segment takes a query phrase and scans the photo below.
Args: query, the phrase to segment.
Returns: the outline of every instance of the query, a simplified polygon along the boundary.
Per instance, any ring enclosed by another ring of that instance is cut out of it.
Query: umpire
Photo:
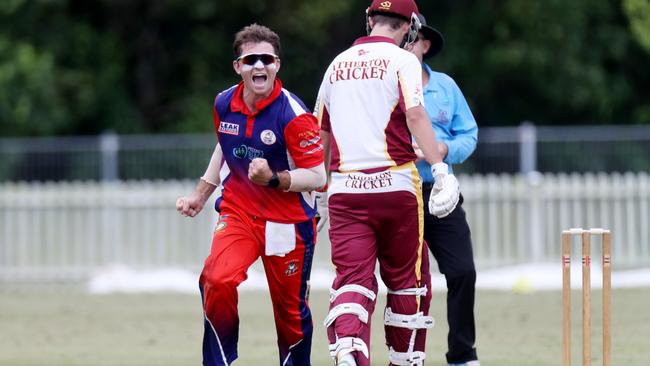
[[[476,273],[474,264],[470,231],[462,205],[463,199],[462,194],[457,208],[446,217],[438,218],[428,213],[428,205],[424,205],[426,212],[424,216],[424,237],[438,264],[439,270],[445,276],[447,284],[447,319],[449,327],[447,361],[450,366],[479,366],[475,345],[475,330],[474,309]],[[419,15],[422,25],[418,40],[414,45],[412,51],[419,59],[422,65],[424,97],[426,110],[437,136],[442,155],[452,173],[452,164],[460,164],[469,157],[476,147],[478,126],[461,91],[452,78],[443,73],[433,71],[423,60],[434,56],[440,52],[443,46],[443,37],[438,31],[427,25],[424,17]],[[434,184],[429,165],[423,160],[419,160],[417,166],[423,181],[423,201],[427,201]]]

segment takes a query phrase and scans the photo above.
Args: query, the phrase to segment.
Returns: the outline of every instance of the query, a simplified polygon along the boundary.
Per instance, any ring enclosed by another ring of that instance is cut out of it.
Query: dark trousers
[[[474,264],[470,231],[465,212],[462,208],[463,198],[461,194],[459,203],[455,210],[448,216],[441,219],[429,214],[428,201],[431,190],[431,184],[424,183],[423,188],[423,198],[425,210],[424,237],[438,265],[440,272],[445,276],[447,284],[447,319],[449,327],[447,361],[449,363],[462,363],[478,359],[475,347],[475,323],[473,310],[474,306],[476,273]]]

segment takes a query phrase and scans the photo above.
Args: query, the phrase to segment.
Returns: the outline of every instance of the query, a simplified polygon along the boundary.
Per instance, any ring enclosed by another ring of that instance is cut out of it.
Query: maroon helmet
[[[421,28],[421,24],[418,17],[419,11],[417,6],[414,0],[373,0],[370,6],[366,10],[366,25],[367,33],[370,34],[371,30],[369,23],[368,18],[376,14],[382,14],[396,16],[410,22],[410,27],[409,31],[405,36],[399,47],[404,47],[413,43],[416,39]]]
[[[418,8],[414,0],[373,0],[367,11],[370,16],[376,13],[387,13],[397,15],[410,22],[412,14],[419,14]]]

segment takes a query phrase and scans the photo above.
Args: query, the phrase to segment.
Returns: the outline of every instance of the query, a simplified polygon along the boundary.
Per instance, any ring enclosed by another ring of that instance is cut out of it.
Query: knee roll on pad
[[[423,366],[426,355],[425,353],[420,351],[410,352],[397,352],[391,347],[389,351],[389,358],[390,362],[394,365],[401,366]]]
[[[324,322],[325,327],[331,326],[338,317],[344,314],[352,314],[356,315],[363,323],[367,324],[369,315],[366,309],[361,305],[357,303],[343,303],[336,306],[330,310]]]

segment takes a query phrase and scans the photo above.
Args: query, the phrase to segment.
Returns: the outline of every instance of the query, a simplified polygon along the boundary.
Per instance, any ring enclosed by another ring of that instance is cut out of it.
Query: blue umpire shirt
[[[424,98],[426,111],[430,119],[438,141],[442,141],[448,145],[448,153],[444,160],[449,166],[450,173],[453,172],[452,165],[462,163],[472,154],[476,147],[478,127],[474,117],[463,94],[453,79],[449,76],[443,73],[433,71],[428,65],[422,64],[429,76],[429,81],[424,87]],[[431,173],[430,166],[426,161],[422,160],[416,164],[423,183],[433,183],[434,179]]]

